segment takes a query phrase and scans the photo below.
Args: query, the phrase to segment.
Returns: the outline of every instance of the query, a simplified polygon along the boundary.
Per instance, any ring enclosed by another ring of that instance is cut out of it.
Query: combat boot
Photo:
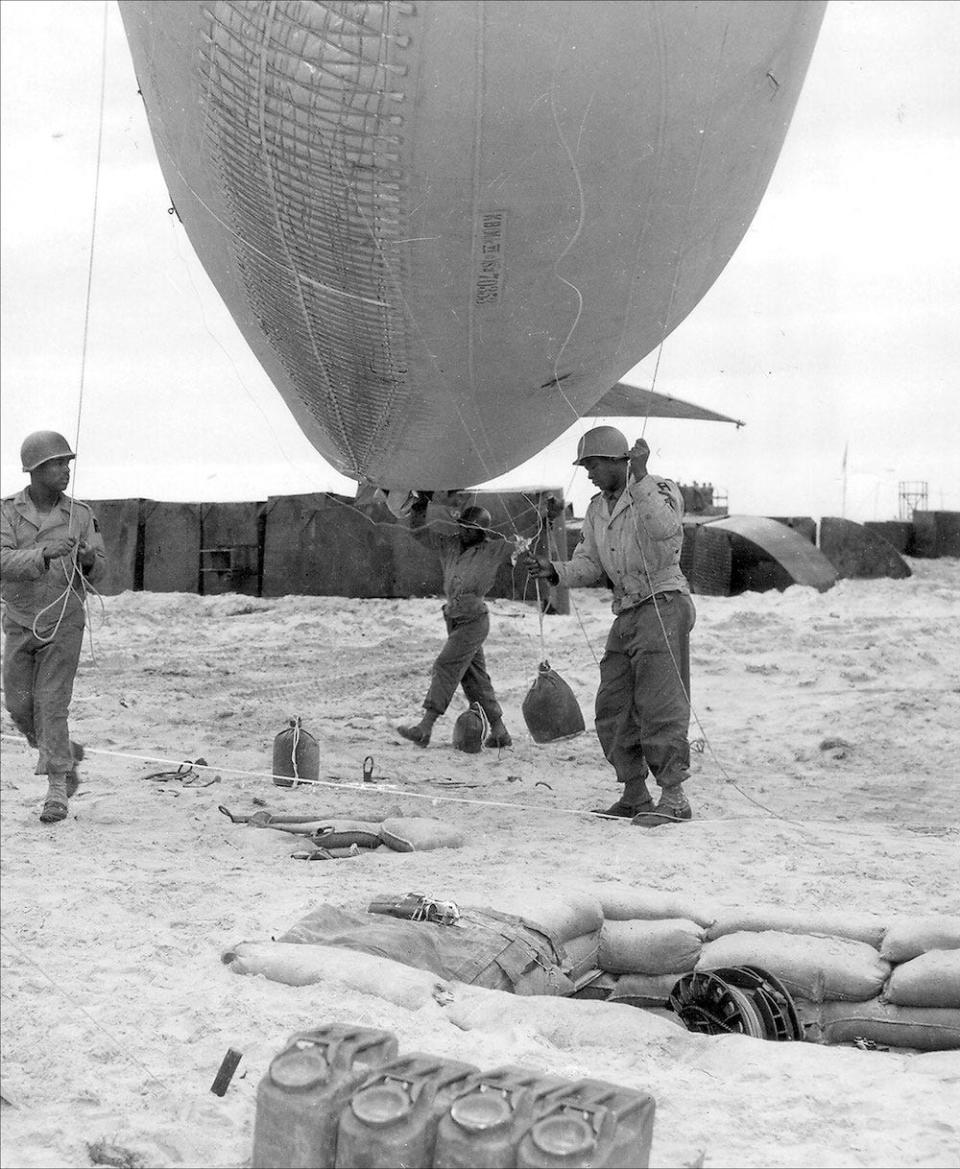
[[[67,777],[65,773],[48,775],[48,792],[42,809],[39,818],[42,823],[53,823],[66,819],[68,814]]]
[[[631,819],[633,824],[644,827],[653,827],[669,823],[678,823],[692,819],[692,810],[680,784],[662,789],[660,798],[656,806],[648,810],[641,811]]]
[[[506,728],[502,720],[498,720],[491,725],[490,732],[484,742],[485,747],[490,748],[504,748],[512,746],[512,738]]]

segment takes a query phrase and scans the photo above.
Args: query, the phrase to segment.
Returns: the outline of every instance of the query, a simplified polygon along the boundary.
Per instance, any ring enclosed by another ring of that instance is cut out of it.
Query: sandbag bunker
[[[625,1169],[647,1169],[656,1104],[649,1094],[590,1079],[572,1081],[510,1066],[483,1071],[469,1064],[420,1053],[399,1056],[396,1037],[386,1031],[331,1022],[313,1031],[294,1033],[270,1064],[258,1087],[252,1169],[320,1169],[405,1166],[409,1169],[478,1169],[489,1166],[616,1166]]]
[[[960,916],[904,916],[888,921],[876,914],[755,907],[748,910],[714,909],[659,890],[606,886],[573,896],[538,895],[531,913],[515,914],[516,895],[480,908],[414,894],[378,896],[364,912],[321,905],[274,942],[244,942],[224,953],[223,960],[236,973],[262,974],[278,982],[301,986],[328,976],[332,952],[372,955],[391,964],[402,978],[402,967],[412,967],[452,982],[524,995],[551,995],[624,1004],[656,1012],[704,1034],[739,1033],[760,1038],[932,1051],[960,1048]]]

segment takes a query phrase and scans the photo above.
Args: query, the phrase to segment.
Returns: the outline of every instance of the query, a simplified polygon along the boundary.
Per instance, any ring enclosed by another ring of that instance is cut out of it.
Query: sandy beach
[[[129,1151],[132,1165],[244,1166],[250,1158],[257,1083],[290,1032],[334,1020],[387,1028],[402,1046],[490,1067],[508,1063],[647,1089],[658,1101],[651,1162],[654,1166],[957,1166],[960,1162],[960,1052],[880,1051],[689,1034],[659,1016],[624,1006],[588,1004],[583,1025],[572,1026],[566,1000],[510,998],[509,1009],[451,1013],[434,1001],[413,1010],[343,982],[297,987],[231,973],[220,956],[237,941],[274,939],[322,902],[362,912],[378,893],[417,891],[475,906],[508,897],[534,917],[538,899],[608,884],[682,894],[725,908],[758,905],[899,915],[960,914],[957,860],[960,837],[960,575],[956,559],[912,560],[909,580],[844,580],[822,595],[810,589],[697,598],[698,622],[692,638],[693,822],[649,831],[583,814],[617,793],[591,727],[597,665],[611,617],[605,590],[575,590],[571,615],[544,618],[524,599],[492,601],[487,660],[515,740],[512,749],[463,755],[449,743],[459,698],[424,751],[400,740],[393,726],[416,715],[443,631],[438,601],[125,593],[96,604],[72,707],[71,734],[87,746],[83,783],[62,825],[37,822],[44,784],[4,711],[2,759],[3,1165],[84,1166],[98,1140]],[[218,806],[249,814],[256,798],[275,811],[377,821],[389,815],[436,817],[465,834],[463,848],[409,853],[380,850],[318,864],[294,860],[289,836],[230,822]],[[586,734],[540,747],[526,733],[520,707],[543,655],[573,687],[587,718]],[[286,791],[269,781],[273,739],[295,715],[320,743],[320,784]],[[230,1046],[244,1057],[224,1098],[209,1092],[217,1067]],[[146,778],[201,756],[211,765],[192,782]],[[375,784],[361,783],[364,757],[373,755]]]

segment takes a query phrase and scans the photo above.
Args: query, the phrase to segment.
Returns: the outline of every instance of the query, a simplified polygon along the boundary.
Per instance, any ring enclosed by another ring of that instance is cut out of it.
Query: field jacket
[[[4,621],[30,629],[38,615],[42,614],[37,628],[42,632],[55,625],[63,611],[63,623],[73,625],[84,620],[85,580],[95,584],[106,572],[105,550],[96,520],[89,505],[63,494],[48,515],[39,513],[28,492],[24,491],[0,501],[0,591],[5,607]],[[95,552],[95,562],[89,570],[73,572],[71,557],[53,559],[47,567],[41,547],[48,539],[65,536],[68,532]],[[65,611],[62,605],[67,588],[69,592]]]
[[[617,614],[644,602],[656,593],[675,591],[689,594],[689,586],[679,566],[683,535],[683,497],[675,482],[648,474],[638,482],[631,480],[612,508],[601,492],[592,498],[586,512],[580,540],[570,560],[552,562],[562,586],[579,587],[598,583],[606,574],[613,586],[613,611]]]
[[[481,542],[466,549],[460,543],[459,528],[450,508],[431,504],[426,516],[421,514],[412,516],[411,527],[414,535],[434,549],[440,557],[446,601],[443,612],[451,618],[477,615],[488,611],[484,599],[495,583],[501,567],[512,553],[512,544],[498,536],[488,536]]]

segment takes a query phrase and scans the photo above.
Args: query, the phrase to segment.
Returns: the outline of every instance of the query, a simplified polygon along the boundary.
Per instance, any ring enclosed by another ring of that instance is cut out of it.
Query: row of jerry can
[[[258,1088],[252,1169],[506,1169],[543,1167],[647,1169],[652,1139],[655,1103],[649,1094],[590,1079],[568,1080],[516,1067],[503,1067],[484,1073],[472,1065],[419,1053],[399,1057],[396,1036],[384,1031],[332,1022],[315,1030],[295,1033],[272,1061]]]

